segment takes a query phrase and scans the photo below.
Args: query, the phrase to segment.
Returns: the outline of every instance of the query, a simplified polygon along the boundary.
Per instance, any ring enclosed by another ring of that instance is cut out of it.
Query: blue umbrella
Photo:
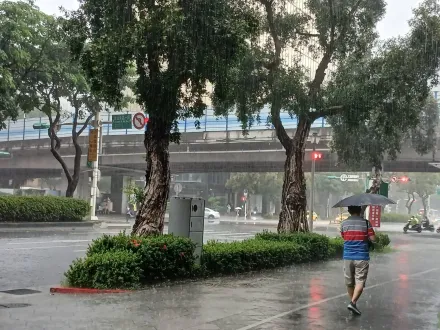
[[[363,194],[357,194],[346,198],[340,201],[333,206],[333,208],[353,206],[365,206],[372,205],[383,206],[391,204],[395,204],[397,203],[388,198],[378,194],[361,193]]]

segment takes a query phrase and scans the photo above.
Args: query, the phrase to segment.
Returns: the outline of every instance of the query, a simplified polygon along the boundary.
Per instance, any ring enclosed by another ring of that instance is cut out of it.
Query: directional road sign
[[[132,127],[132,115],[130,114],[119,114],[117,115],[112,115],[112,129],[131,129]]]

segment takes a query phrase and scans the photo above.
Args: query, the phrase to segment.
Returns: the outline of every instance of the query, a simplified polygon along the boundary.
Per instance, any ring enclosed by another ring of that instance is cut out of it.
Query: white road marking
[[[296,308],[267,318],[244,327],[237,329],[238,330],[250,330],[274,320],[307,308],[315,306],[330,301],[347,296],[347,292],[342,294],[331,297],[315,302],[308,304],[303,305]],[[380,283],[366,287],[363,291],[368,290],[388,284],[400,281],[400,277],[392,280]],[[428,270],[421,272],[411,274],[407,277],[413,277],[439,270],[440,268],[436,268]]]
[[[85,252],[88,250],[75,250],[72,252],[77,253],[81,252]]]

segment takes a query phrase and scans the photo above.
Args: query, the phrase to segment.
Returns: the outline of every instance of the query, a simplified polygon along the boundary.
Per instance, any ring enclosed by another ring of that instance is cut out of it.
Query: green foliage
[[[214,197],[209,197],[207,201],[207,207],[219,212],[224,213],[227,211],[226,204],[226,200],[224,196],[218,196]]]
[[[142,203],[144,199],[144,189],[135,184],[135,182],[131,182],[130,184],[125,187],[123,191],[127,196],[129,200],[129,203],[136,205],[142,204]]]
[[[418,194],[421,199],[422,203],[426,210],[429,196],[436,193],[436,188],[440,183],[440,175],[435,173],[410,173],[412,174],[405,173],[405,175],[412,180],[404,183],[399,183],[398,186],[399,190],[407,193],[408,199],[406,205],[410,214],[410,212],[413,201],[415,198],[414,194]]]
[[[35,104],[35,99],[33,95],[29,93],[28,88],[23,82],[26,79],[41,70],[42,58],[42,52],[46,50],[47,46],[50,41],[49,34],[49,29],[53,22],[53,18],[43,13],[30,1],[2,1],[0,4],[0,61],[3,65],[0,65],[0,129],[4,128],[4,122],[6,118],[16,119],[19,113],[19,109],[25,112],[33,111]]]
[[[0,196],[0,222],[58,222],[81,221],[89,212],[89,206],[88,202],[82,200],[62,197],[44,196],[28,196],[24,197],[14,196]]]
[[[306,247],[309,255],[310,261],[326,260],[329,256],[329,240],[326,236],[313,233],[297,233],[281,234],[265,231],[263,233],[259,233],[256,235],[256,239],[274,241],[291,242],[296,244],[302,246]]]
[[[375,251],[381,252],[382,251],[387,247],[390,245],[391,241],[388,235],[383,233],[376,233],[375,238]]]
[[[418,125],[410,131],[410,135],[412,142],[413,146],[418,153],[422,155],[431,152],[435,155],[436,148],[437,144],[437,134],[436,130],[439,123],[439,108],[437,102],[432,95],[428,99],[425,105],[422,109],[419,114]]]
[[[378,45],[368,56],[361,58],[353,56],[342,62],[329,84],[329,98],[344,105],[341,112],[328,120],[333,128],[333,138],[332,147],[336,152],[340,161],[352,167],[367,163],[378,168],[386,156],[394,160],[401,151],[402,142],[408,139],[408,133],[427,129],[420,109],[426,109],[428,98],[431,93],[431,84],[437,84],[439,59],[437,44],[440,39],[440,10],[435,0],[425,0],[414,12],[410,31],[405,37],[386,41]],[[432,140],[432,132],[425,132],[424,135]],[[417,148],[420,153],[428,152],[428,149]],[[425,42],[428,34],[430,39],[429,45]],[[350,136],[350,143],[347,143],[347,136]]]
[[[232,274],[254,270],[258,270],[272,268],[310,261],[307,248],[288,241],[282,241],[260,240],[252,239],[247,241],[226,243],[212,242],[204,245],[203,260],[203,265],[208,273],[213,275],[220,274]]]
[[[344,241],[341,237],[337,237],[333,238],[329,238],[329,256],[337,258],[342,258],[343,255]]]
[[[406,214],[392,213],[382,213],[381,216],[381,222],[389,222],[406,223],[408,220],[410,216]]]
[[[143,270],[142,270],[139,256],[135,252],[124,250],[119,250],[94,254],[84,259],[78,259],[73,262],[65,274],[67,286],[85,288],[108,289],[132,289],[137,288],[142,281],[143,277]]]
[[[194,262],[194,255],[195,245],[190,239],[166,235],[142,237],[124,235],[126,233],[121,233],[115,236],[104,235],[96,240],[94,240],[87,250],[86,259],[96,255],[119,251],[129,251],[136,254],[139,258],[139,264],[143,272],[143,276],[142,283],[144,284],[159,280],[179,278],[184,278],[190,276]]]

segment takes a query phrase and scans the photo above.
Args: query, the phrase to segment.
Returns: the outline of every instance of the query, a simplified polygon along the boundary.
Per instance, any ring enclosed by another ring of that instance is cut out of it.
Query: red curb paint
[[[95,294],[116,293],[123,293],[134,292],[130,290],[112,289],[97,289],[85,288],[63,287],[54,287],[50,288],[50,293],[72,294]]]

